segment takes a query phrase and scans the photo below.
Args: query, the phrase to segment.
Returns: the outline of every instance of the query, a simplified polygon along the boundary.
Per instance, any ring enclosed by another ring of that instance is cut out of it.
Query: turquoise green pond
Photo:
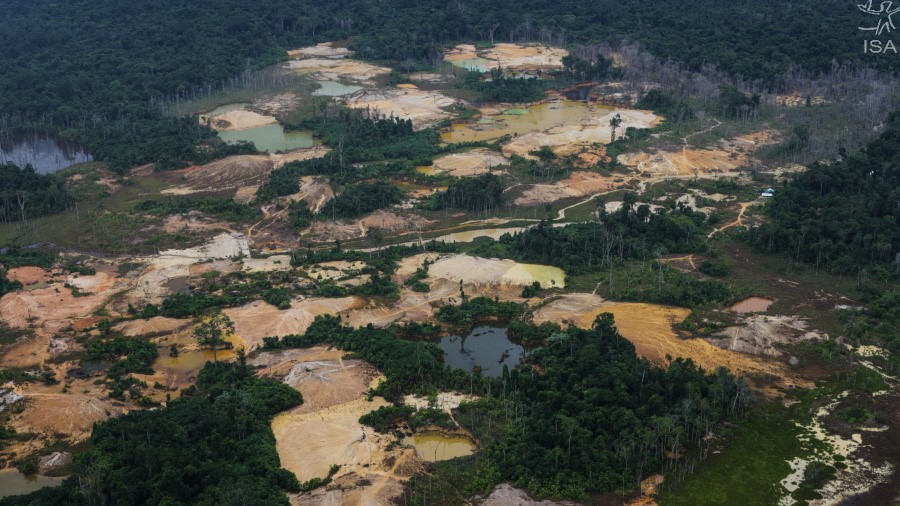
[[[361,90],[362,86],[347,85],[334,81],[318,81],[317,83],[320,87],[312,93],[312,95],[319,96],[325,96],[334,97],[348,95]]]
[[[273,124],[251,129],[231,131],[220,131],[219,136],[227,143],[232,144],[242,141],[253,142],[258,150],[272,153],[312,147],[318,143],[313,139],[312,131],[293,131],[287,132],[280,124]]]

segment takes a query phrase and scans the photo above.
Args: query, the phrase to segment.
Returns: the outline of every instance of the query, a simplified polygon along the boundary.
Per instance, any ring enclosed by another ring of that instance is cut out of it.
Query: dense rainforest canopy
[[[357,36],[354,47],[363,58],[390,60],[429,60],[439,57],[442,45],[465,40],[538,41],[555,44],[592,43],[629,37],[659,56],[683,61],[695,68],[711,63],[730,73],[776,83],[781,72],[793,63],[815,72],[828,70],[833,62],[854,61],[886,70],[896,70],[897,58],[878,58],[861,52],[863,35],[857,28],[866,18],[849,2],[807,0],[785,3],[754,0],[738,4],[721,0],[650,2],[600,0],[595,2],[531,0],[517,1],[476,0],[465,4],[432,0],[377,2],[354,0],[316,2],[308,0],[218,1],[169,0],[162,5],[152,0],[72,1],[68,2],[0,0],[4,20],[0,33],[0,116],[8,128],[48,128],[85,143],[96,157],[120,169],[151,161],[171,166],[204,156],[195,145],[213,134],[193,120],[168,117],[153,99],[191,96],[192,92],[237,78],[242,72],[283,60],[285,49],[318,41]]]
[[[32,217],[59,212],[64,210],[74,203],[75,198],[66,187],[64,177],[54,174],[40,175],[30,167],[20,168],[11,163],[0,164],[0,218],[4,222],[20,220],[24,221]]]
[[[756,230],[751,230],[748,237],[764,251],[785,253],[798,261],[811,263],[840,273],[857,274],[862,267],[887,268],[892,272],[891,263],[895,262],[894,253],[900,249],[900,128],[900,114],[892,112],[885,132],[858,152],[844,155],[842,159],[833,163],[815,163],[777,190],[767,208],[771,220]]]

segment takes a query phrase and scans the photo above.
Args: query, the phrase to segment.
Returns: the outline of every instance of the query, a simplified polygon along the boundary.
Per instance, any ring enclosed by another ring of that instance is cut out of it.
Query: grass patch
[[[776,504],[787,491],[780,486],[780,481],[791,472],[787,460],[804,455],[805,451],[798,437],[803,431],[794,421],[805,412],[806,401],[787,408],[775,403],[761,406],[751,413],[730,436],[722,453],[711,455],[702,465],[699,472],[688,476],[682,484],[671,490],[664,486],[658,501],[661,506],[700,506],[704,505],[729,506],[742,506],[750,504]]]

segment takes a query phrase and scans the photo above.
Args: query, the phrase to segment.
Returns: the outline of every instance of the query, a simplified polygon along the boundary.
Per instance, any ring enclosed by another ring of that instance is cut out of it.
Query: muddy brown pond
[[[417,456],[424,461],[433,462],[441,461],[464,456],[471,455],[474,450],[474,445],[467,438],[459,436],[450,436],[434,433],[427,433],[423,434],[416,434],[403,439],[403,443],[407,445],[415,448]]]
[[[59,485],[64,479],[37,475],[25,475],[15,469],[2,469],[0,472],[0,498],[13,495],[25,494],[30,493],[45,487]]]

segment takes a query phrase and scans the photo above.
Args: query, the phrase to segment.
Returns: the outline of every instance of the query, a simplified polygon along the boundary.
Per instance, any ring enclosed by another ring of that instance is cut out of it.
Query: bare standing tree
[[[611,137],[610,142],[614,142],[616,139],[616,131],[621,124],[622,120],[620,114],[616,114],[615,116],[611,118],[609,123],[611,128]]]

